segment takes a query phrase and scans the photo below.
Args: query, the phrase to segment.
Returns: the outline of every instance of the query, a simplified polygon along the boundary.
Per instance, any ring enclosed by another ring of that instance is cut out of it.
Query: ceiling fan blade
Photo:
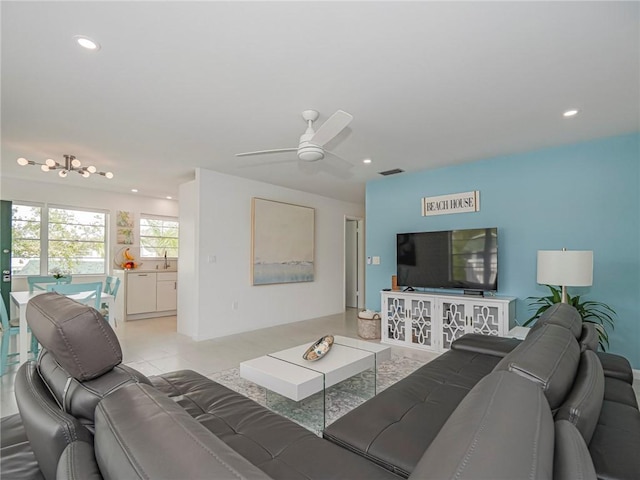
[[[337,160],[335,160],[332,163],[341,167],[346,170],[353,168],[354,166],[352,163],[342,157],[331,151],[325,150],[325,153],[330,155]]]
[[[291,147],[293,148],[278,149],[266,150],[250,152],[246,152],[237,154],[235,154],[235,156],[240,157],[256,155],[267,154],[277,153],[290,152],[295,152],[299,149],[296,147]]]
[[[315,145],[322,146],[329,142],[343,130],[352,121],[353,117],[352,115],[339,109],[321,126],[318,129],[309,142]]]

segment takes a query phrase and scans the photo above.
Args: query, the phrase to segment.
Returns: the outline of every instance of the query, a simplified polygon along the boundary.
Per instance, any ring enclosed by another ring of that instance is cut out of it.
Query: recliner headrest
[[[27,305],[26,316],[33,333],[46,350],[51,353],[62,368],[78,381],[86,381],[97,377],[109,371],[122,362],[122,351],[116,335],[112,328],[96,310],[57,293],[45,293],[32,298]]]
[[[571,305],[564,303],[556,303],[549,307],[538,319],[532,329],[532,331],[542,327],[543,325],[552,324],[560,326],[567,329],[573,334],[576,339],[580,339],[582,331],[582,319],[578,311]]]

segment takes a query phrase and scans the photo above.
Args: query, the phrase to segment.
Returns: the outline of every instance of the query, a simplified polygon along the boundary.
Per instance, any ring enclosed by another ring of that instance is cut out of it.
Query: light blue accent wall
[[[396,270],[395,249],[396,233],[496,226],[499,230],[499,280],[498,295],[517,297],[517,322],[522,324],[532,315],[526,297],[546,295],[548,290],[536,283],[536,258],[538,250],[594,250],[594,285],[587,288],[569,288],[570,294],[580,293],[591,299],[608,303],[618,314],[615,330],[610,333],[610,351],[626,356],[636,370],[640,365],[640,133],[626,135],[527,153],[488,159],[462,165],[394,176],[368,182],[366,189],[366,256],[381,256],[381,265],[366,265],[366,304],[369,309],[380,310],[380,290],[391,287],[391,277]],[[421,217],[421,197],[480,190],[480,212]]]

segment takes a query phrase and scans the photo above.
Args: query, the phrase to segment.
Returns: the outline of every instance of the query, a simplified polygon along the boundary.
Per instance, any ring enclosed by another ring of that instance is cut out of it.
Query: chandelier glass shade
[[[52,159],[48,159],[43,163],[32,161],[22,157],[17,159],[17,163],[22,166],[33,165],[39,165],[42,171],[47,172],[53,170],[58,170],[58,175],[63,178],[67,176],[69,172],[76,172],[86,178],[93,174],[101,175],[109,179],[113,179],[113,172],[108,172],[98,171],[95,166],[83,166],[81,162],[74,155],[64,154],[64,163],[59,163]]]

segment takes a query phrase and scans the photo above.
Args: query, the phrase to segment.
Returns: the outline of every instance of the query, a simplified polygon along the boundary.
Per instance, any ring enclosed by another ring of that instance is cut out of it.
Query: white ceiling
[[[380,177],[376,172],[396,168],[415,171],[639,130],[640,78],[640,3],[632,2],[138,2],[1,2],[2,178],[19,177],[128,193],[132,187],[149,196],[177,195],[179,184],[194,177],[194,167],[201,167],[359,203],[364,200],[364,181]],[[348,130],[328,146],[354,166],[349,170],[336,169],[332,159],[299,166],[294,153],[239,159],[236,152],[296,146],[305,126],[300,113],[307,108],[320,111],[319,125],[339,108],[355,116]],[[115,174],[115,178],[68,176],[65,180],[34,167],[18,167],[16,158],[23,156],[31,160],[61,159],[66,152]],[[103,47],[96,53],[79,48],[71,37],[81,34],[95,38]],[[564,119],[561,112],[572,107],[580,109],[579,116]],[[369,166],[361,164],[363,158],[374,159]]]

